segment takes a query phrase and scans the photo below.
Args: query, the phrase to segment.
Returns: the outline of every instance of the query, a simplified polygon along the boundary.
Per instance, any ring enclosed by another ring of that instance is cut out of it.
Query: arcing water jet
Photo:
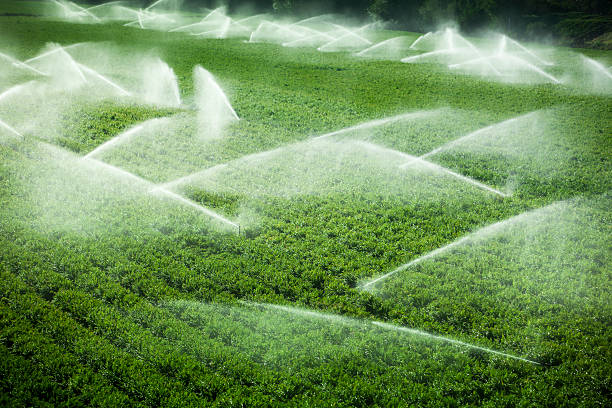
[[[131,96],[132,94],[128,91],[123,88],[119,85],[112,81],[108,78],[94,70],[80,63],[77,63],[78,67],[89,74],[118,91],[121,95],[126,96]]]
[[[367,142],[358,142],[358,144],[369,149],[382,151],[388,154],[392,154],[398,156],[403,159],[408,160],[408,165],[418,164],[443,172],[486,191],[490,192],[502,197],[507,197],[508,195],[500,191],[468,177],[455,172],[447,168],[425,160],[419,157],[417,157],[395,150],[386,148]],[[402,168],[406,168],[406,164],[399,167]]]
[[[47,76],[47,74],[43,72],[42,72],[26,63],[27,62],[22,62],[8,55],[1,52],[0,53],[0,58],[2,58],[10,62],[13,66],[31,71],[38,75],[45,76]]]
[[[367,320],[361,321],[344,317],[339,315],[320,312],[306,309],[287,306],[263,303],[249,302],[241,302],[244,306],[270,309],[303,317],[304,318],[325,320],[329,324],[343,324],[356,325],[362,323],[386,330],[391,330],[437,341],[453,344],[457,346],[469,348],[481,351],[487,353],[532,364],[539,365],[538,362],[503,352],[450,338],[448,337],[436,335],[420,330],[398,326],[379,321],[369,321]]]
[[[359,124],[328,133],[313,138],[310,140],[314,140],[326,138],[349,132],[378,127],[391,123],[399,121],[420,118],[440,113],[443,109],[435,109],[435,110],[411,112],[406,113],[384,118],[370,121]]]
[[[427,260],[449,251],[457,247],[483,238],[489,236],[514,225],[535,212],[543,211],[543,208],[531,211],[527,211],[515,216],[486,226],[455,240],[455,241],[431,251],[412,260],[404,264],[381,276],[371,280],[359,287],[364,290],[373,290],[376,283],[381,282],[398,273],[406,270]],[[545,208],[553,208],[554,204]]]
[[[17,137],[23,138],[23,135],[16,130],[12,127],[6,123],[4,121],[0,120],[0,127],[7,129],[8,131],[14,135],[19,136]]]
[[[443,336],[436,335],[419,330],[393,325],[386,323],[374,321],[372,324],[381,328],[388,330],[392,330],[430,338],[436,340],[474,349],[488,353],[525,362],[536,365],[541,365],[538,362],[521,357],[495,350],[490,348],[479,346]]]
[[[505,121],[498,123],[493,124],[477,130],[459,138],[451,141],[420,156],[419,155],[419,159],[425,159],[442,151],[447,150],[453,147],[466,141],[474,138],[482,134],[494,129],[511,125],[519,121],[530,118],[540,111],[534,111],[523,115],[509,119]],[[408,166],[409,163],[404,164],[400,167]]]
[[[173,200],[195,209],[208,216],[234,228],[239,235],[240,231],[240,226],[217,213],[178,194],[159,186],[154,186],[148,192],[152,194],[161,194],[170,198]],[[104,162],[91,157],[84,156],[82,159],[95,164],[111,172],[132,180],[142,184],[151,185],[150,182],[134,174],[122,169]]]
[[[582,57],[586,63],[593,67],[595,70],[606,78],[612,80],[612,72],[608,69],[602,64],[597,61],[594,60],[583,55]]]
[[[220,138],[224,129],[229,123],[240,119],[231,105],[227,97],[210,72],[198,65],[194,69],[194,76],[196,105],[198,109],[198,118],[199,124],[204,136],[208,138]]]
[[[115,147],[128,140],[133,136],[139,132],[144,128],[144,124],[140,124],[124,132],[100,145],[90,152],[83,157],[86,158],[92,158],[97,155],[113,147]]]

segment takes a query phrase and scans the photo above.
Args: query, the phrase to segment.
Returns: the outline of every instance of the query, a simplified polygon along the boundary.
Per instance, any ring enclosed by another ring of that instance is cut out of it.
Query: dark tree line
[[[589,42],[599,36],[612,31],[612,8],[609,0],[411,0],[272,0],[271,9],[275,12],[302,15],[330,12],[359,17],[373,17],[387,22],[391,28],[423,32],[437,29],[441,26],[452,22],[465,32],[491,29],[500,30],[519,38],[547,37],[552,36],[565,43],[580,46],[590,46]],[[259,0],[260,4],[265,6],[265,1]]]
[[[214,7],[221,5],[225,5],[232,9],[248,6],[261,11],[289,12],[294,13],[341,12],[361,16],[375,15],[386,20],[397,20],[418,18],[433,19],[439,18],[454,19],[460,22],[470,23],[476,20],[486,19],[491,20],[515,14],[525,15],[534,14],[539,15],[548,13],[567,12],[578,12],[604,15],[612,13],[612,8],[609,0],[181,0],[167,0],[176,3],[183,3],[191,6]],[[153,1],[141,0],[144,5]],[[92,1],[100,3],[105,1]]]
[[[195,10],[225,5],[230,13],[241,12],[267,12],[279,15],[292,15],[298,17],[307,17],[325,13],[337,13],[349,17],[378,19],[388,23],[389,28],[423,32],[437,29],[451,22],[464,32],[472,32],[485,29],[500,30],[517,37],[536,37],[552,35],[574,45],[587,45],[589,41],[601,35],[612,31],[612,8],[609,0],[167,0],[168,4]],[[127,0],[126,2],[146,7],[156,0]],[[109,0],[83,0],[87,3],[102,3]]]
[[[252,10],[306,17],[326,13],[338,13],[348,16],[362,18],[375,18],[388,22],[391,28],[404,29],[414,31],[427,31],[439,28],[442,23],[455,22],[462,31],[470,32],[489,28],[502,30],[517,35],[537,35],[544,32],[550,33],[555,25],[565,19],[581,19],[607,16],[604,23],[598,22],[595,31],[600,32],[610,31],[610,15],[612,11],[609,0],[182,0],[187,6],[214,7],[224,3],[231,13],[246,7]]]
[[[448,0],[319,0],[311,1],[289,0],[272,0],[272,8],[278,12],[286,12],[303,13],[317,8],[322,12],[340,12],[360,16],[373,16],[392,23],[400,28],[420,30],[429,29],[444,22],[453,21],[460,25],[463,30],[470,30],[493,27],[503,27],[516,21],[531,16],[542,16],[575,12],[580,13],[603,15],[612,13],[609,0]]]

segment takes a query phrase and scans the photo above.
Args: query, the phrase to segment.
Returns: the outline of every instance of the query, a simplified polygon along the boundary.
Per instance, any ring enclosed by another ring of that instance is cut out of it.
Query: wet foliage
[[[51,41],[67,44],[94,41],[117,41],[127,53],[154,49],[176,73],[186,105],[177,110],[107,99],[67,110],[51,125],[34,130],[19,142],[0,132],[0,406],[432,406],[609,406],[612,329],[609,214],[610,210],[612,129],[610,97],[554,85],[511,85],[450,72],[435,65],[359,59],[345,53],[320,53],[307,48],[286,48],[271,44],[246,44],[239,40],[202,40],[183,34],[139,30],[118,24],[78,25],[20,16],[2,17],[0,47],[25,60]],[[193,67],[199,63],[214,74],[240,117],[220,140],[199,140],[193,127],[180,121],[192,117]],[[84,161],[81,156],[133,126],[154,118],[179,118],[178,125],[166,126],[164,139],[139,138],[104,157],[153,183],[137,181]],[[503,198],[427,166],[398,171],[398,152],[418,157],[474,131],[536,110],[538,116],[518,130],[501,127],[465,143],[453,145],[428,158],[431,162],[510,194]],[[183,184],[182,195],[241,224],[240,236],[190,208],[149,192],[156,182],[166,182],[225,163],[226,168]],[[521,221],[400,272],[366,292],[361,284],[484,227],[516,217]],[[344,134],[314,149],[310,138],[383,117],[444,107],[437,115]],[[533,360],[535,364],[421,335],[374,326],[377,320]],[[375,144],[396,152],[363,149],[364,143]],[[610,54],[593,52],[590,56],[609,60]],[[255,156],[279,148],[274,155]]]

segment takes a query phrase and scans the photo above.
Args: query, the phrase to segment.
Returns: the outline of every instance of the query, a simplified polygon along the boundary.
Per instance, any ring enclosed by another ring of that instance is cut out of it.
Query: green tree
[[[459,24],[463,30],[468,30],[477,29],[489,26],[496,21],[495,12],[496,0],[425,0],[419,8],[419,13],[422,19],[427,23],[431,25],[437,25],[444,22],[453,21]]]
[[[273,0],[273,4],[272,5],[274,10],[278,12],[287,11],[292,9],[293,7],[293,0]]]
[[[424,0],[372,0],[366,11],[371,15],[385,21],[390,22],[399,28],[402,28],[416,30],[422,30],[423,26],[419,17],[418,10],[423,1]]]

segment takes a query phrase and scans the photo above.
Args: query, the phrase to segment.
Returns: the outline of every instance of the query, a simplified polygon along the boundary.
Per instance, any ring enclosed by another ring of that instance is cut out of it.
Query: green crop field
[[[377,28],[348,28],[322,20],[307,27],[257,21],[249,34],[230,32],[240,17],[222,15],[212,38],[164,26],[170,18],[127,9],[123,18],[97,19],[65,2],[6,1],[0,7],[0,406],[216,406],[220,407],[571,406],[599,407],[612,405],[612,97],[611,52],[514,43],[508,38],[492,57],[482,57],[492,42],[487,38],[466,38],[451,30],[426,36]],[[184,25],[207,25],[201,14],[183,13]],[[418,40],[424,48],[408,47]]]

